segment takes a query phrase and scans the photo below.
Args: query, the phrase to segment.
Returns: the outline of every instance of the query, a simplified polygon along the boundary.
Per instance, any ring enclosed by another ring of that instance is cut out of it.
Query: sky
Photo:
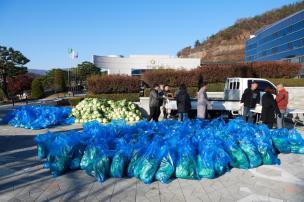
[[[175,55],[180,49],[193,44],[196,39],[201,40],[233,24],[237,19],[254,16],[283,5],[296,2],[295,0],[253,0],[249,1],[243,0],[0,0],[0,45],[11,47],[22,52],[31,61],[27,64],[27,68],[36,69],[68,68],[84,61],[92,61],[92,55],[106,55],[117,54],[126,56],[136,54],[156,54]],[[73,48],[78,52],[79,58],[72,61],[68,56],[67,48]]]

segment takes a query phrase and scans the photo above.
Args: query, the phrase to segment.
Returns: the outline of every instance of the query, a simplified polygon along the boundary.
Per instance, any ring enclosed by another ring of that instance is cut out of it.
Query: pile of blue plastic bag
[[[173,120],[167,120],[156,123],[152,122],[142,121],[129,125],[122,121],[114,121],[107,125],[103,125],[97,122],[91,122],[83,124],[83,131],[73,131],[41,134],[35,138],[38,148],[38,155],[40,159],[47,158],[44,167],[50,169],[52,175],[57,176],[69,170],[81,169],[101,182],[110,177],[135,177],[146,183],[150,183],[156,180],[166,184],[175,178],[192,179],[215,178],[234,168],[248,169],[257,167],[264,164],[268,165],[279,164],[278,153],[297,153],[304,154],[304,141],[300,133],[295,130],[280,129],[270,130],[264,125],[249,124],[240,119],[231,120],[227,123],[220,119],[216,119],[212,121],[192,120],[181,122]]]
[[[66,107],[44,106],[40,106],[23,106],[19,107],[7,114],[3,121],[5,123],[7,123],[12,126],[17,127],[32,129],[40,129],[47,128],[58,125],[66,125],[74,123],[74,118],[70,117],[71,111],[71,107]]]

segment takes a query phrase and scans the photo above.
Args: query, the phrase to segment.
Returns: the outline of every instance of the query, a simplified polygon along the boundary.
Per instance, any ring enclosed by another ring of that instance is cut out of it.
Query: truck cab
[[[224,92],[224,100],[231,101],[240,101],[242,96],[242,95],[247,88],[250,87],[253,82],[256,82],[258,85],[257,91],[258,90],[261,94],[260,98],[264,92],[264,90],[268,87],[272,88],[274,92],[276,92],[276,88],[274,84],[271,82],[265,79],[257,78],[246,78],[235,77],[231,78],[227,78],[225,83]]]

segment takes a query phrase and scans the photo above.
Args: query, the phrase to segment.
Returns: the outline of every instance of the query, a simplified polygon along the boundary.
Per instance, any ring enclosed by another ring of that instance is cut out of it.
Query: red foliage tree
[[[10,94],[15,95],[20,95],[24,93],[24,91],[32,89],[31,88],[31,84],[34,78],[31,76],[26,74],[22,74],[15,77],[11,78],[8,79],[8,89]]]

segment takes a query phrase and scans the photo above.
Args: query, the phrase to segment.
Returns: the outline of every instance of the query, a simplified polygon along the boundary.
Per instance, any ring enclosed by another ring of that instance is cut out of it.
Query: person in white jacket
[[[197,118],[204,119],[208,118],[207,117],[207,108],[210,107],[211,104],[209,100],[208,99],[207,92],[206,94],[208,87],[206,83],[204,84],[202,84],[200,89],[198,93],[197,108]]]

